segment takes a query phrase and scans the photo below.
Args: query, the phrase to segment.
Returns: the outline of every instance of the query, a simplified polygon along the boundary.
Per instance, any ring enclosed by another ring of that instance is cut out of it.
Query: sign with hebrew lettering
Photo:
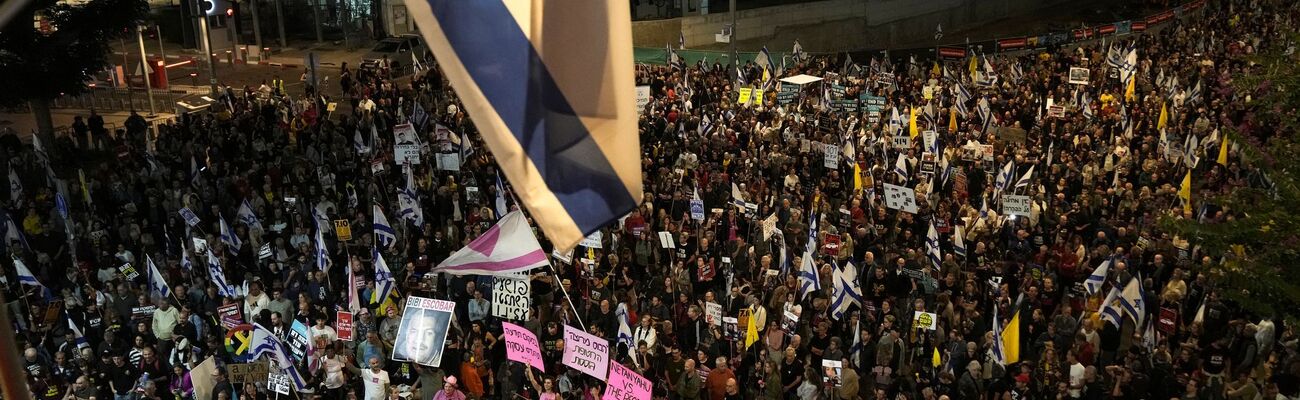
[[[564,336],[565,340],[563,358],[563,365],[571,367],[605,382],[609,362],[608,358],[609,342],[602,338],[588,333],[580,329],[565,325]]]

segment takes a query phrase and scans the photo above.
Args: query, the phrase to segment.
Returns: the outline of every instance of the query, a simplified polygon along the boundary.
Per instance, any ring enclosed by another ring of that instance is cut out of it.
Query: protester
[[[1220,258],[1161,228],[1161,217],[1230,220],[1236,212],[1204,201],[1211,194],[1267,181],[1227,143],[1226,129],[1250,123],[1234,78],[1259,71],[1247,56],[1285,43],[1299,15],[1285,2],[1232,0],[1186,3],[1176,17],[1133,34],[946,60],[870,57],[860,66],[834,55],[785,57],[733,67],[705,61],[667,66],[637,65],[637,81],[651,90],[639,122],[646,197],[638,209],[569,252],[560,252],[534,232],[549,265],[511,276],[455,275],[440,266],[463,246],[488,258],[492,248],[468,244],[480,237],[508,237],[498,220],[521,208],[467,115],[436,67],[399,79],[389,69],[341,68],[339,86],[290,97],[277,79],[271,86],[224,89],[212,109],[149,127],[141,118],[112,133],[95,113],[53,142],[1,146],[12,188],[4,206],[5,278],[28,384],[45,398],[84,399],[274,397],[279,386],[234,375],[230,366],[261,358],[296,391],[326,399],[601,398],[607,383],[566,361],[566,352],[607,347],[607,359],[644,378],[656,399],[909,398],[1300,398],[1297,331],[1275,315],[1254,315],[1223,299],[1208,269]],[[510,360],[504,322],[534,333],[540,359],[532,367]],[[802,74],[826,80],[804,85],[774,82]],[[596,335],[595,345],[569,339],[568,328]],[[739,104],[741,89],[766,88],[748,104]],[[1087,84],[1073,84],[1071,67],[1085,68]],[[524,301],[505,301],[518,290]]]

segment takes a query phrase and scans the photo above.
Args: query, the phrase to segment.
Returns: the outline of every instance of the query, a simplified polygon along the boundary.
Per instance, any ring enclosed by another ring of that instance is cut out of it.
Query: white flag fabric
[[[224,217],[219,214],[220,234],[220,239],[226,246],[229,253],[233,255],[237,255],[242,246],[242,243],[238,237],[224,219]]]
[[[166,298],[171,296],[171,290],[165,279],[150,256],[146,254],[146,263],[149,270],[148,286],[151,294],[160,298]]]
[[[454,253],[431,271],[458,275],[491,275],[498,276],[516,273],[548,265],[545,253],[539,244],[525,216],[519,210],[508,214],[482,235]]]
[[[1035,166],[1031,166],[1029,170],[1016,182],[1015,187],[1017,189],[1028,186],[1030,184],[1030,180],[1034,171]]]
[[[820,280],[814,259],[817,247],[818,223],[815,212],[810,218],[808,240],[805,251],[802,257],[798,277],[800,288],[800,300],[812,292],[822,289]]]
[[[314,244],[315,244],[315,255],[317,268],[322,271],[327,271],[330,265],[327,247],[323,234],[323,229],[318,225],[316,232]]]
[[[229,285],[225,276],[223,269],[214,253],[208,251],[208,263],[209,277],[212,283],[217,289],[219,295],[226,297],[234,297],[236,293],[235,289]]]
[[[237,219],[245,224],[250,228],[254,228],[260,230],[264,229],[258,217],[257,217],[247,199],[245,199],[238,210],[237,215]]]
[[[857,278],[857,269],[853,264],[849,263],[843,268],[838,265],[834,265],[833,274],[834,295],[831,307],[832,315],[836,320],[841,320],[845,312],[849,310],[850,306],[854,304],[861,306],[862,296],[861,288]]]
[[[966,247],[964,244],[964,227],[960,224],[955,224],[953,234],[953,253],[962,257],[966,257]]]
[[[373,248],[373,254],[375,273],[375,289],[370,300],[375,303],[381,303],[383,299],[387,298],[395,286],[396,281],[386,262],[377,248]]]
[[[1094,295],[1100,291],[1104,284],[1108,273],[1111,262],[1111,260],[1107,259],[1098,266],[1084,282],[1085,289],[1086,289],[1089,296]]]
[[[291,383],[295,386],[295,390],[301,392],[307,388],[306,382],[297,370],[284,343],[270,330],[254,322],[254,328],[249,342],[250,352],[253,358],[258,358],[265,354],[272,361],[273,367],[288,376]]]
[[[373,206],[374,219],[373,217],[373,229],[376,242],[383,247],[391,247],[397,242],[396,232],[387,219],[383,212],[382,208],[377,204]]]
[[[44,287],[35,277],[30,270],[21,259],[17,257],[13,257],[12,259],[14,263],[19,282],[24,285]]]
[[[936,271],[940,270],[941,254],[941,250],[939,244],[939,236],[933,222],[931,220],[927,234],[925,247],[926,249],[926,258],[930,261],[931,265]]]
[[[1139,328],[1144,323],[1146,314],[1146,308],[1141,287],[1141,277],[1134,276],[1128,283],[1120,294],[1119,300],[1126,314],[1134,320]]]

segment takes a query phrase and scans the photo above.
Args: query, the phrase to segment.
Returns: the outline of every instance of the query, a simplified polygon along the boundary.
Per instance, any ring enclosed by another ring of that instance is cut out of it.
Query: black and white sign
[[[403,165],[408,163],[413,165],[420,164],[420,148],[414,127],[410,123],[396,124],[393,128],[395,138],[394,147],[394,160],[397,165]]]
[[[911,188],[884,183],[886,207],[914,214],[918,212],[918,207],[915,200],[915,191]]]
[[[1089,79],[1090,73],[1089,69],[1085,68],[1077,67],[1071,67],[1068,75],[1069,83],[1072,84],[1086,85],[1089,84]]]
[[[1026,195],[1018,195],[1004,194],[1001,196],[1002,204],[1002,210],[1004,214],[1028,217],[1030,214],[1030,198]]]
[[[529,283],[521,274],[519,278],[500,276],[496,276],[492,293],[492,315],[506,319],[518,321],[526,321],[529,317],[529,309],[531,292]]]

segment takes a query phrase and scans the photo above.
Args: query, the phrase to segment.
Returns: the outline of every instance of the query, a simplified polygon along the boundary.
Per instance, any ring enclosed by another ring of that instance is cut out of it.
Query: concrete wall
[[[935,27],[939,24],[949,31],[1028,13],[1062,3],[1066,0],[828,0],[818,2],[804,3],[738,11],[737,16],[737,31],[738,47],[751,50],[767,43],[785,49],[797,38],[807,51],[818,52],[884,48],[933,38]],[[635,22],[633,26],[635,45],[655,47],[677,42],[677,29],[684,33],[687,48],[705,48],[726,46],[715,44],[714,35],[732,21],[729,13],[705,14],[667,20]]]

